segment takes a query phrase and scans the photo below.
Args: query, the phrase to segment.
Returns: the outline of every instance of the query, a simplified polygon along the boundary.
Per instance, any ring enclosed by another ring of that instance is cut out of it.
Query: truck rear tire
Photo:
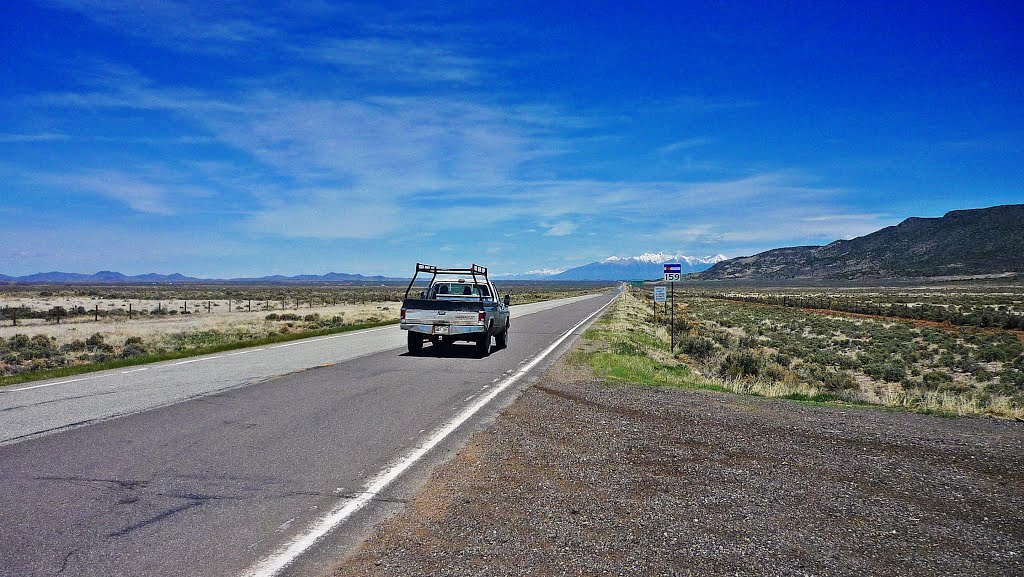
[[[477,339],[476,346],[477,354],[481,357],[485,357],[489,355],[491,351],[491,346],[492,336],[486,331],[482,336]]]
[[[506,348],[508,343],[508,338],[509,324],[507,323],[501,332],[495,338],[495,344],[497,348],[502,349]]]
[[[419,354],[422,350],[424,342],[423,337],[418,333],[412,331],[408,331],[407,338],[408,350],[410,354],[415,355]]]

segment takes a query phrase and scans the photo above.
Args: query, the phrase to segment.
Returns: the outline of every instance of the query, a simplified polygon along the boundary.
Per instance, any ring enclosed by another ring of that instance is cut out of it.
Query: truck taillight
[[[482,324],[485,320],[485,312],[482,311],[478,313],[478,323]]]
[[[403,307],[400,312],[400,317],[403,321],[406,317],[406,311]]]

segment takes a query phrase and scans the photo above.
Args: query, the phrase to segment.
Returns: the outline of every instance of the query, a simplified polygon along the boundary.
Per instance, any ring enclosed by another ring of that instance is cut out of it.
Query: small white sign
[[[654,287],[654,302],[659,303],[663,303],[667,302],[667,291],[666,287]]]

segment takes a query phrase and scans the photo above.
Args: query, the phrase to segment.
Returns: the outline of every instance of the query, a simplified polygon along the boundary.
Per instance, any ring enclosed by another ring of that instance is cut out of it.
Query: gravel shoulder
[[[475,435],[455,458],[436,469],[416,497],[398,514],[381,524],[333,574],[338,575],[1024,575],[1024,424],[975,418],[954,419],[873,409],[814,405],[707,391],[605,383],[562,360],[483,431]]]

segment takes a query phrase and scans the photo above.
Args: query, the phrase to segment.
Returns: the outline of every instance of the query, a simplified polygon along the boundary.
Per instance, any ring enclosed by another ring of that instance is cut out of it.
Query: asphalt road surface
[[[0,389],[0,575],[311,575],[328,569],[345,547],[409,495],[417,480],[563,351],[613,294],[515,306],[509,346],[483,359],[475,358],[470,345],[454,345],[442,353],[427,346],[420,357],[405,354],[403,333],[394,326],[143,367]]]

